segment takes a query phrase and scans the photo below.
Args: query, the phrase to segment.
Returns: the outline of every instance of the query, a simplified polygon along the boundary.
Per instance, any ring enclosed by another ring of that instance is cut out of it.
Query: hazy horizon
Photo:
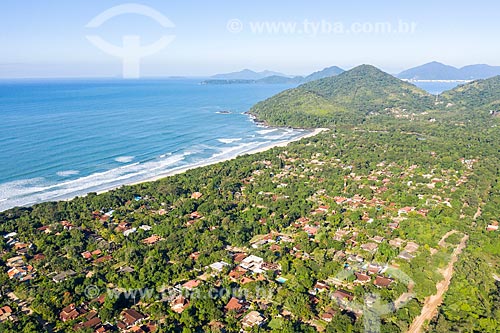
[[[105,2],[94,0],[67,3],[59,0],[45,3],[29,0],[1,4],[0,27],[4,33],[0,37],[3,49],[0,59],[0,78],[91,77],[117,77],[121,75],[122,66],[121,59],[99,48],[89,40],[88,36],[97,36],[107,43],[117,46],[121,44],[123,36],[138,36],[140,46],[151,45],[164,36],[171,38],[164,46],[140,59],[141,76],[152,77],[185,76],[203,77],[250,68],[255,71],[270,70],[292,75],[304,75],[333,65],[348,69],[364,63],[376,66],[392,74],[433,61],[457,67],[473,64],[500,65],[496,57],[500,50],[500,45],[492,42],[500,25],[496,17],[500,4],[490,1],[481,0],[468,4],[443,1],[437,4],[429,1],[414,3],[401,3],[360,1],[355,4],[337,3],[323,0],[313,3],[276,1],[269,3],[261,0],[235,5],[227,0],[207,3],[197,0],[175,3],[156,0],[132,2],[136,6],[146,6],[167,19],[167,24],[135,11],[111,15],[92,26],[90,22],[100,14],[125,2],[114,0]]]

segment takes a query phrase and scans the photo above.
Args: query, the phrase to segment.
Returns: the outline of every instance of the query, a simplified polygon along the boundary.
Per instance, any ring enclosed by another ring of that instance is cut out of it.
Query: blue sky
[[[374,64],[392,73],[434,60],[457,66],[478,63],[500,65],[500,45],[498,38],[500,31],[500,4],[496,1],[475,0],[470,2],[444,1],[349,1],[318,0],[314,1],[274,0],[231,1],[223,0],[192,0],[174,1],[168,0],[128,1],[102,0],[43,1],[29,0],[3,0],[0,5],[0,77],[115,76],[121,73],[121,60],[100,50],[86,39],[87,35],[98,35],[110,43],[120,45],[123,35],[140,35],[142,45],[151,44],[164,35],[175,35],[174,41],[157,53],[141,59],[141,71],[144,76],[195,75],[200,76],[249,68],[257,70],[269,69],[292,74],[304,74],[332,65],[348,68],[364,63]],[[134,14],[125,14],[111,19],[99,27],[92,29],[85,27],[89,21],[104,10],[125,3],[143,4],[155,9],[173,22],[176,27],[166,29],[150,18]],[[255,31],[258,24],[295,24],[293,31]],[[391,32],[368,31],[376,25],[381,23],[391,25]],[[317,34],[303,27],[305,21],[320,27]],[[416,28],[411,32],[400,31],[401,24],[415,24]],[[228,28],[228,23],[237,20],[236,29]],[[337,28],[334,32],[328,29],[328,23]],[[353,27],[363,27],[360,31],[352,32]]]

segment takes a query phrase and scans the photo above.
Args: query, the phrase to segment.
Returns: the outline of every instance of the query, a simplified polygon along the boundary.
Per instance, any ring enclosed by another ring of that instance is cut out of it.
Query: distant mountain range
[[[301,76],[288,76],[284,74],[270,71],[257,72],[247,69],[237,72],[222,74],[218,74],[213,76],[208,80],[203,81],[202,84],[254,84],[258,83],[271,84],[298,84],[305,83],[323,78],[337,75],[344,72],[344,70],[336,66],[332,66],[313,73],[305,77]]]
[[[258,83],[271,84],[301,84],[324,78],[336,76],[346,71],[336,66],[332,66],[313,73],[307,76],[292,76],[281,73],[265,70],[267,71],[257,72],[247,69],[237,72],[222,74],[217,74],[202,82],[204,84],[254,84]],[[471,65],[460,68],[458,68],[437,62],[431,62],[426,64],[406,70],[396,75],[397,78],[408,80],[470,80],[485,79],[500,75],[500,66],[492,66],[484,64]]]
[[[315,72],[309,75],[304,78],[304,82],[310,82],[316,80],[322,79],[323,78],[335,76],[345,72],[345,70],[341,68],[336,66],[331,66],[333,67],[328,67],[323,69],[323,70]]]
[[[209,78],[212,80],[257,80],[272,76],[289,77],[286,75],[281,73],[270,71],[255,72],[249,69],[244,69],[242,71],[215,75]]]
[[[471,65],[460,68],[458,68],[437,62],[432,62],[417,67],[406,70],[397,75],[398,78],[410,80],[473,80],[490,78],[495,76],[500,75],[500,66],[491,66],[483,64]]]

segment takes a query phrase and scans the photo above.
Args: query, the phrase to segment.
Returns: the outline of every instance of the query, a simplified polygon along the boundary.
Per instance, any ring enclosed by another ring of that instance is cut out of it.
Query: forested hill
[[[340,123],[349,123],[354,124],[362,122],[367,117],[372,115],[392,113],[399,114],[421,113],[434,107],[434,97],[426,92],[409,83],[400,80],[370,65],[362,65],[336,76],[310,82],[293,89],[287,90],[255,105],[249,112],[261,120],[271,125],[301,127],[331,126]]]
[[[500,75],[492,78],[483,80],[478,80],[458,87],[452,90],[443,93],[441,98],[450,103],[449,107],[453,105],[464,108],[473,109],[479,111],[498,112],[500,109]]]

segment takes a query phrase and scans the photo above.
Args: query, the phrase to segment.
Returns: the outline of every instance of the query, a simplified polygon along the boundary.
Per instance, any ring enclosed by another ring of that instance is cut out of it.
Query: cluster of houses
[[[249,311],[250,304],[247,302],[234,297],[232,297],[223,309],[227,312],[233,311],[236,315],[236,317],[241,319],[240,321],[244,329],[249,329],[255,326],[262,326],[267,320],[260,312],[255,310]]]
[[[82,257],[88,261],[91,261],[94,265],[106,262],[112,259],[112,256],[108,254],[109,255],[104,255],[102,250],[101,249],[97,249],[93,251],[86,251],[81,253]]]
[[[364,261],[367,254],[370,258],[375,254],[382,243],[386,243],[392,247],[400,249],[398,258],[409,261],[414,258],[420,246],[414,241],[407,241],[400,238],[388,239],[379,235],[369,237],[366,242],[360,243],[358,239],[363,238],[356,227],[346,227],[335,231],[333,239],[348,245],[345,250],[334,251],[334,258],[344,264],[344,270],[354,276],[354,280],[350,283],[344,278],[334,277],[324,281],[318,281],[309,292],[310,296],[315,296],[323,292],[332,290],[330,294],[337,301],[341,308],[348,309],[349,304],[354,298],[354,294],[350,290],[356,286],[370,284],[378,288],[390,288],[395,281],[390,272],[400,266],[396,263],[380,265],[375,263]],[[262,273],[266,264],[262,258],[254,255],[247,255],[243,253],[235,253],[233,258],[237,266],[230,271],[229,276],[232,281],[242,284],[247,283],[246,275],[250,272],[254,276]],[[283,233],[272,232],[255,238],[255,242],[251,243],[252,248],[262,250],[279,251],[285,243],[294,243],[294,237]],[[302,230],[307,232],[310,241],[314,242],[317,231],[324,227],[322,223],[306,217],[301,217],[290,226],[291,230]],[[291,248],[290,253],[304,260],[310,259],[310,255],[301,250],[299,244],[293,244],[286,247]],[[331,308],[325,310],[320,317],[327,322],[331,321],[337,312]],[[228,305],[232,308],[239,309],[243,308],[245,303],[239,300],[234,300]],[[332,213],[328,206],[320,206],[315,213]],[[273,267],[277,269],[279,283],[286,283],[287,278],[279,275],[279,267]],[[403,211],[413,211],[416,209],[412,208]],[[251,279],[247,282],[255,281]]]
[[[103,323],[99,317],[97,311],[90,309],[88,303],[85,303],[77,307],[75,304],[70,304],[62,309],[59,315],[59,319],[64,322],[80,321],[72,327],[75,331],[83,329],[90,329],[97,333],[115,332],[118,330],[125,332],[147,333],[156,331],[155,325],[148,323],[143,324],[148,318],[148,317],[134,309],[126,309],[121,312],[120,316],[115,325],[108,323]],[[95,301],[102,305],[105,301],[105,294],[96,299]]]
[[[26,263],[25,255],[29,252],[27,251],[32,248],[32,244],[19,241],[16,232],[12,232],[5,235],[3,235],[6,245],[14,251],[17,255],[6,260],[6,265],[8,269],[7,274],[10,279],[14,279],[18,280],[22,282],[32,280],[35,276],[36,271],[32,265]]]
[[[205,273],[196,278],[179,284],[174,287],[175,292],[165,300],[174,312],[181,314],[190,306],[190,298],[182,291],[194,291],[206,280],[202,275],[220,276],[223,271],[231,281],[241,286],[258,281],[265,281],[272,275],[278,283],[283,284],[293,277],[282,276],[280,265],[267,261],[251,252],[264,251],[279,252],[284,247],[291,248],[290,254],[307,261],[312,257],[295,244],[294,236],[297,231],[304,231],[309,237],[309,241],[314,242],[318,234],[328,223],[328,217],[349,210],[361,210],[361,222],[372,223],[376,220],[369,212],[384,210],[384,217],[391,221],[387,226],[387,234],[364,237],[355,225],[333,231],[333,240],[346,244],[346,249],[334,251],[334,259],[344,264],[343,268],[354,276],[352,283],[336,276],[316,283],[308,293],[313,297],[328,290],[341,307],[354,300],[354,295],[351,291],[355,286],[372,285],[378,288],[389,288],[395,281],[387,272],[389,265],[379,265],[364,259],[375,256],[382,244],[388,243],[391,247],[399,249],[398,258],[407,261],[413,260],[420,247],[416,242],[391,237],[391,232],[399,228],[401,222],[413,215],[427,216],[429,209],[411,206],[401,207],[381,199],[394,181],[415,177],[418,166],[412,165],[399,174],[394,174],[390,170],[398,165],[381,163],[377,165],[379,169],[366,176],[360,176],[353,172],[353,167],[336,159],[328,162],[347,171],[344,180],[344,192],[329,196],[324,189],[316,191],[309,199],[315,204],[309,214],[294,221],[287,231],[268,233],[250,243],[252,250],[229,251],[235,264],[230,264],[222,260],[213,263],[206,267]],[[156,328],[148,322],[148,317],[135,309],[124,309],[115,325],[102,322],[97,312],[85,303],[80,305],[69,304],[60,311],[59,319],[64,322],[76,322],[74,329],[87,328],[99,333],[111,332],[118,329],[125,332],[153,332]],[[327,161],[321,159],[321,154],[315,154],[312,160],[297,165],[288,164],[273,176],[276,192],[258,192],[262,196],[269,197],[275,200],[289,198],[279,194],[280,189],[288,188],[287,177],[305,177],[303,173],[320,171]],[[8,273],[9,278],[24,281],[32,279],[37,271],[27,263],[24,256],[33,245],[18,241],[16,232],[4,236],[7,245],[16,251],[17,256],[7,259]],[[136,226],[126,221],[117,221],[113,217],[114,210],[92,212],[93,219],[111,227],[115,232],[128,237],[140,230],[148,232],[149,236],[141,240],[142,244],[151,246],[161,241],[161,237],[152,233],[152,227],[147,225]],[[244,329],[265,325],[267,318],[249,300],[231,297],[223,310],[227,312],[234,312]],[[403,182],[410,189],[414,190],[421,186],[432,189],[453,184],[457,187],[467,182],[468,176],[466,172],[459,177],[442,172],[438,174],[418,175],[426,181],[419,184],[411,180]],[[85,251],[80,254],[85,261],[97,264],[112,260],[111,251],[97,249],[92,251]],[[450,199],[434,195],[418,195],[428,208],[440,204],[451,206]],[[59,283],[77,274],[72,269],[49,275],[55,283]],[[348,194],[347,187],[353,183],[360,189],[370,190],[373,195],[370,200],[359,194]],[[196,210],[186,215],[186,226],[189,227],[205,217]],[[242,180],[243,184],[253,183],[260,176],[268,177],[269,172],[254,170],[252,175]],[[326,322],[332,321],[337,311],[326,307],[320,317]],[[0,321],[10,317],[12,312],[8,307],[0,308]],[[71,222],[61,220],[60,225],[65,231],[76,228]],[[202,192],[192,192],[189,198],[196,200],[204,199]],[[489,231],[498,231],[498,222],[494,221],[485,229]],[[161,216],[169,213],[166,208],[148,212]],[[476,160],[461,160],[468,169],[472,169]],[[302,160],[281,156],[285,162],[295,164]],[[274,167],[272,161],[260,161],[266,170]],[[133,267],[121,266],[117,272],[134,272]],[[47,233],[51,233],[51,227],[43,226],[37,230]],[[196,261],[201,254],[195,251],[189,257]],[[104,295],[93,301],[104,304]],[[309,174],[309,180],[323,181]],[[265,225],[267,218],[260,218],[259,223]],[[239,195],[244,196],[245,186],[242,186]],[[142,201],[143,197],[135,196],[134,201]],[[211,324],[220,326],[219,321]]]
[[[20,242],[18,238],[17,239],[17,234],[16,232],[12,232],[3,236],[5,240],[6,245],[14,250],[15,253],[19,255],[25,255],[32,246],[32,244],[30,243]]]
[[[242,285],[252,282],[266,279],[264,273],[267,271],[271,271],[278,275],[281,271],[281,268],[279,264],[267,262],[265,262],[263,258],[253,255],[248,256],[244,253],[233,253],[233,259],[237,266],[229,272],[229,276],[232,281],[238,283]]]
[[[70,304],[61,310],[59,317],[62,322],[65,322],[79,320],[82,320],[73,327],[75,331],[82,329],[91,329],[95,331],[100,333],[111,332],[113,328],[111,325],[102,323],[101,319],[98,317],[98,313],[94,310],[89,310],[86,303],[81,306],[75,306],[75,304]]]
[[[205,280],[210,276],[219,277],[221,273],[230,268],[228,276],[230,280],[241,285],[260,280],[266,280],[265,272],[271,270],[276,273],[280,273],[280,266],[273,263],[265,262],[263,258],[254,255],[250,255],[240,252],[235,252],[233,255],[234,266],[223,261],[215,262],[206,267],[206,272],[195,279],[193,279],[177,285],[169,290],[168,297],[163,301],[168,301],[173,312],[181,314],[190,304],[189,295]],[[251,310],[251,306],[249,302],[243,299],[239,299],[235,297],[231,297],[224,308],[224,312],[234,312],[236,316],[240,321],[243,328],[248,329],[255,326],[261,326],[268,320],[259,311]],[[223,323],[210,323],[223,327]],[[194,258],[198,257],[199,254],[194,253]]]
[[[267,320],[261,313],[255,310],[250,310],[250,303],[242,299],[239,299],[235,297],[231,297],[226,305],[225,304],[224,310],[226,313],[233,312],[240,321],[244,329],[249,329],[255,326],[262,326]],[[176,286],[177,293],[175,293],[169,297],[171,310],[180,314],[190,305],[189,299],[183,294],[182,289],[187,289],[191,290],[197,287],[201,282],[198,280],[193,280],[187,282],[181,286]],[[210,324],[216,325],[220,328],[224,327],[223,323],[218,322]]]
[[[9,279],[16,279],[22,282],[32,280],[35,276],[36,271],[32,265],[25,263],[25,258],[22,256],[16,256],[6,260],[6,266],[9,268],[7,272]]]

